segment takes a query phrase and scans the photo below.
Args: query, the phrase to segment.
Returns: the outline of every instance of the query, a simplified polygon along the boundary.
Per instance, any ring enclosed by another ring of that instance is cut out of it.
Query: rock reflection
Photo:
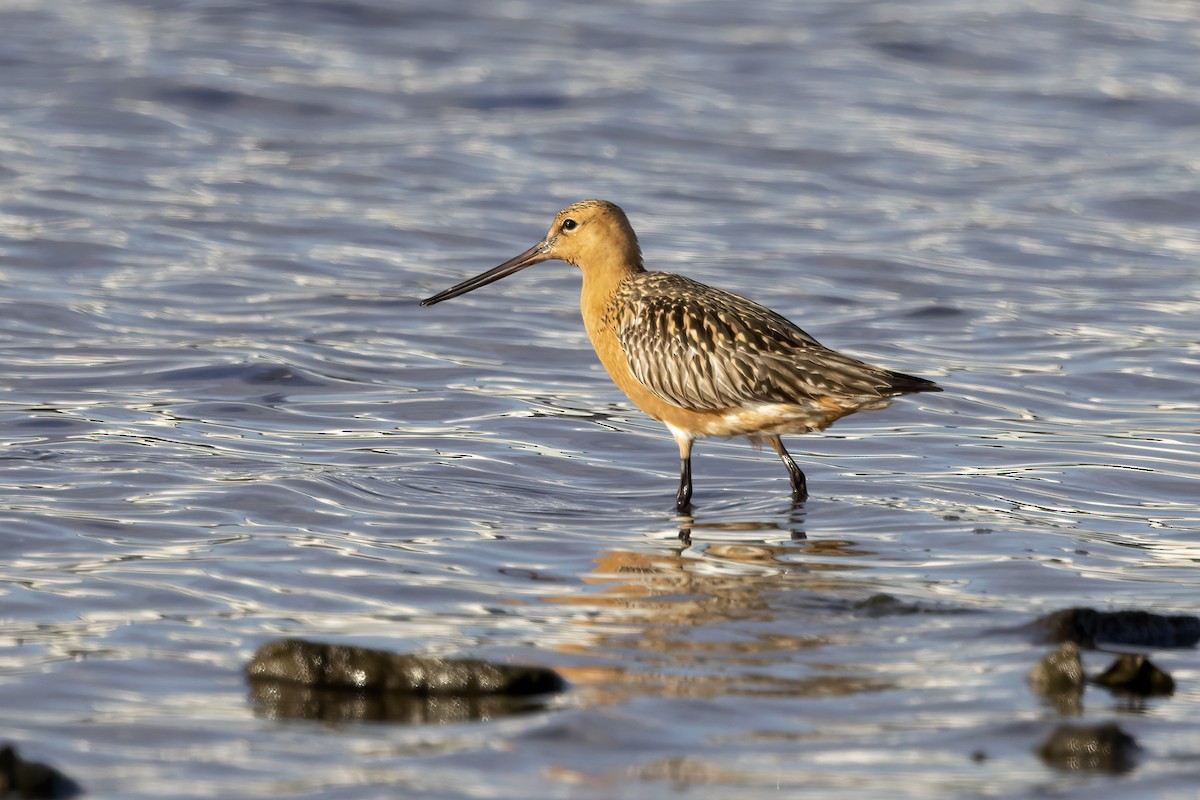
[[[1135,765],[1141,749],[1134,738],[1121,729],[1117,724],[1111,722],[1087,726],[1059,725],[1038,748],[1038,754],[1046,765],[1062,770],[1122,773],[1131,770]]]
[[[506,696],[420,696],[403,694],[315,688],[279,681],[255,681],[250,684],[249,698],[257,714],[273,720],[309,720],[327,723],[374,722],[397,724],[452,724],[492,720],[505,717],[536,712],[547,708],[544,699]]]

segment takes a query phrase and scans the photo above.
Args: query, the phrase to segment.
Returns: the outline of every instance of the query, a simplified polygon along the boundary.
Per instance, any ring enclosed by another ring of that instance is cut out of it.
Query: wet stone
[[[854,603],[854,610],[863,612],[872,617],[896,616],[922,614],[952,614],[963,613],[961,609],[949,609],[918,603],[906,602],[888,593],[876,593],[860,601]]]
[[[1041,659],[1030,671],[1029,680],[1035,692],[1042,694],[1049,694],[1067,691],[1082,691],[1084,684],[1084,674],[1078,646],[1070,641],[1061,645],[1059,649]]]
[[[469,696],[488,695],[529,696],[563,691],[566,682],[553,670],[539,667],[496,664],[476,659],[430,658],[359,647],[311,642],[298,639],[283,639],[261,646],[246,668],[251,681],[264,680],[296,684],[316,689],[349,689],[376,692],[404,693],[422,696],[451,695]]]
[[[15,745],[8,743],[0,747],[0,798],[14,797],[27,798],[64,798],[76,796],[80,791],[80,787],[73,781],[52,767],[40,763],[24,760],[18,753]]]
[[[887,616],[905,614],[919,613],[920,609],[915,606],[903,602],[897,598],[887,593],[877,593],[855,604],[856,610],[864,611],[872,616]]]
[[[1046,764],[1057,769],[1094,771],[1118,773],[1127,771],[1133,767],[1140,748],[1132,736],[1125,733],[1114,722],[1091,726],[1060,725],[1039,748],[1037,753]]]
[[[1028,677],[1032,690],[1053,704],[1061,714],[1078,714],[1081,709],[1081,699],[1085,685],[1085,678],[1078,646],[1071,642],[1066,642],[1055,651],[1042,658],[1030,671]]]
[[[1143,696],[1170,695],[1174,693],[1175,683],[1173,678],[1142,654],[1120,654],[1106,670],[1092,679],[1095,683],[1117,691]]]
[[[1049,614],[1034,621],[1033,626],[1041,632],[1045,640],[1056,643],[1073,642],[1082,647],[1094,648],[1098,642],[1150,647],[1192,647],[1200,640],[1200,618],[1189,615],[1162,615],[1139,610],[1108,612],[1087,608],[1071,608]]]

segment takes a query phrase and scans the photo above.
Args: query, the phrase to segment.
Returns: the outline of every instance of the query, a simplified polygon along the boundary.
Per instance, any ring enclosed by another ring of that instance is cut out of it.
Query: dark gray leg
[[[680,454],[680,483],[676,498],[676,509],[681,513],[687,512],[691,507],[692,487],[692,482],[690,460],[693,440],[672,427],[672,432],[676,439]]]
[[[808,498],[808,494],[805,475],[788,453],[778,435],[773,435],[766,437],[774,450],[788,469],[791,485],[793,502],[803,502]]]
[[[690,508],[692,493],[692,483],[690,463],[690,453],[689,456],[681,457],[681,462],[680,485],[677,493],[676,502],[677,511],[681,512],[685,512]]]

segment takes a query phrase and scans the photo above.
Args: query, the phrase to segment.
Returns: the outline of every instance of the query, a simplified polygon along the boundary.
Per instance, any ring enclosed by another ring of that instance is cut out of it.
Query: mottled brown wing
[[[710,411],[735,408],[752,403],[804,403],[829,398],[857,405],[911,391],[937,390],[931,382],[878,368],[826,348],[791,322],[757,303],[674,274],[646,272],[631,278],[618,294],[613,322],[634,376],[660,398],[687,409]]]

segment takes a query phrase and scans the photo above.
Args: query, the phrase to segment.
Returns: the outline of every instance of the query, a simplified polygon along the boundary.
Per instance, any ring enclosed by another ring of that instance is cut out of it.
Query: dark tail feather
[[[887,395],[897,395],[921,392],[938,392],[943,391],[941,387],[929,380],[901,373],[888,371],[888,383],[883,389]]]

